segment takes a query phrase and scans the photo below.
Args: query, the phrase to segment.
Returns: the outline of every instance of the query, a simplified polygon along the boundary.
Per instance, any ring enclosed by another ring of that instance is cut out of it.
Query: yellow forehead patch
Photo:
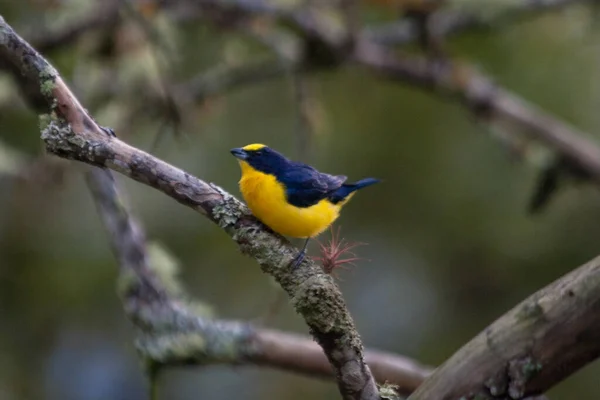
[[[255,151],[263,148],[268,146],[261,144],[249,144],[242,148],[243,150],[248,151]]]

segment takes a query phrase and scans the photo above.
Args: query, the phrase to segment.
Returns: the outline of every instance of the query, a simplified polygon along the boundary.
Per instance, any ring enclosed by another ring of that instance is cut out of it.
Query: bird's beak
[[[246,151],[241,148],[233,148],[235,149],[231,149],[231,154],[237,158],[241,160],[246,160],[248,157],[248,155]]]

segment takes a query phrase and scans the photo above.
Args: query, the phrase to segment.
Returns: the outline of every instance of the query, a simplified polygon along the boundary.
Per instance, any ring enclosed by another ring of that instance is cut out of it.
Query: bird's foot
[[[116,137],[116,133],[115,132],[112,128],[101,126],[99,124],[99,126],[103,132],[104,131],[108,136],[115,137]]]
[[[306,254],[306,250],[304,249],[300,251],[292,261],[290,265],[291,265],[292,270],[293,270],[297,269],[304,259]]]

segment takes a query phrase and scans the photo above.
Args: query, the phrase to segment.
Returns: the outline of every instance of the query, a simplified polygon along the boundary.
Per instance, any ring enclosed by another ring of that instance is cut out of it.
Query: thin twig
[[[132,19],[140,28],[143,32],[149,47],[149,54],[151,62],[153,63],[156,71],[159,88],[160,107],[161,113],[164,117],[164,121],[160,124],[160,128],[157,132],[151,148],[153,151],[157,148],[161,140],[166,134],[166,127],[171,128],[174,136],[177,137],[182,135],[180,128],[182,116],[180,110],[172,92],[172,88],[170,74],[171,66],[166,55],[172,53],[169,44],[165,42],[156,29],[136,8],[129,0],[119,0]]]
[[[301,72],[299,72],[291,75],[292,83],[293,83],[294,97],[297,113],[297,125],[296,129],[297,145],[297,155],[298,159],[306,160],[310,160],[311,147],[315,133],[315,128],[312,113],[313,104],[314,100],[312,96],[314,95],[310,86],[309,77]]]
[[[272,79],[283,76],[293,71],[296,67],[295,65],[286,63],[278,60],[260,60],[249,64],[217,67],[213,69],[199,74],[187,82],[177,85],[174,90],[178,98],[185,102],[193,101],[200,103],[211,97],[220,95],[226,92],[252,84],[257,84]]]

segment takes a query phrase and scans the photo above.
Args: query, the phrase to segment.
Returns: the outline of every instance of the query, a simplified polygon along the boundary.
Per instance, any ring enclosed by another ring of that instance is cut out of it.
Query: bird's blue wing
[[[277,178],[286,188],[286,193],[288,202],[293,205],[299,207],[309,207],[317,203],[329,195],[333,191],[339,188],[348,177],[341,175],[337,176],[321,173],[315,169],[305,164],[295,163]]]

